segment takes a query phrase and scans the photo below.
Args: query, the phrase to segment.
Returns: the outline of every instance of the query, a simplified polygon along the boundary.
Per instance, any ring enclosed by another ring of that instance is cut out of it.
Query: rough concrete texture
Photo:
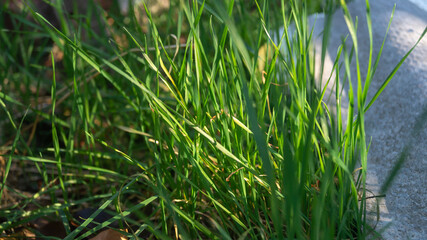
[[[427,37],[425,37],[404,63],[384,91],[366,114],[365,122],[367,138],[372,140],[369,151],[368,162],[368,189],[377,194],[406,145],[411,147],[407,158],[401,170],[383,199],[379,199],[380,209],[380,219],[376,229],[381,231],[384,227],[388,226],[382,234],[383,239],[427,239],[427,128],[426,124],[413,135],[413,130],[417,120],[422,113],[427,110]],[[369,101],[399,61],[416,42],[427,25],[427,12],[418,6],[409,1],[401,0],[370,0],[374,45],[374,59],[379,50],[387,28],[394,4],[396,3],[396,10],[377,70],[373,79],[368,97]],[[369,52],[369,39],[366,18],[365,0],[353,0],[348,7],[353,17],[358,16],[359,21],[358,28],[359,57],[362,70],[362,77],[366,75]],[[333,21],[330,44],[328,50],[334,60],[342,36],[349,34],[341,9],[335,13]],[[317,21],[315,29],[319,33],[323,27],[321,21]],[[370,201],[370,207],[374,206],[374,201]],[[352,86],[357,87],[355,79]],[[354,69],[356,64],[351,64]]]
[[[427,110],[427,35],[403,64],[386,88],[365,115],[365,124],[367,139],[371,142],[368,158],[368,175],[367,180],[368,196],[378,195],[381,187],[398,159],[405,146],[410,146],[409,153],[398,175],[387,192],[385,198],[373,198],[368,201],[371,225],[376,225],[376,230],[382,233],[382,239],[427,239],[427,123],[413,134],[416,121],[426,123],[427,119],[420,119],[420,115]],[[416,42],[427,26],[427,12],[424,8],[425,0],[370,0],[374,48],[373,53],[374,61],[379,51],[391,16],[394,4],[396,3],[396,10],[377,70],[372,81],[368,97],[368,102],[402,58]],[[366,7],[365,0],[354,0],[347,6],[353,18],[358,17],[358,33],[359,56],[362,76],[366,76],[369,54],[369,38],[366,20]],[[342,37],[349,34],[342,10],[338,9],[333,16],[330,41],[325,61],[325,71],[322,80],[323,86],[326,81],[336,55],[338,47],[342,42]],[[310,16],[309,23],[314,29],[316,56],[316,62],[319,63],[324,18],[322,14]],[[342,111],[343,119],[346,119],[348,102],[347,103],[348,86],[343,93]],[[352,81],[356,97],[357,85],[354,58],[351,65]],[[333,93],[333,84],[329,83],[328,92]],[[380,218],[377,224],[377,206],[380,213]],[[328,103],[329,107],[334,108],[334,103]],[[350,36],[347,45],[352,45]],[[290,32],[294,32],[294,27],[290,26]],[[283,30],[278,32],[283,35]]]

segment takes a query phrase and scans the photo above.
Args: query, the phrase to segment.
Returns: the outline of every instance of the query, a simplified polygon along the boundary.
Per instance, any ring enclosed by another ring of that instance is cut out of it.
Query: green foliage
[[[6,232],[39,218],[54,214],[62,220],[69,239],[80,239],[116,221],[123,226],[138,226],[126,235],[136,238],[148,233],[152,238],[285,239],[364,239],[367,235],[365,189],[367,154],[363,115],[372,103],[366,104],[366,94],[379,59],[372,65],[372,33],[369,69],[363,89],[359,67],[356,26],[347,10],[345,1],[340,1],[354,44],[353,50],[340,45],[333,70],[338,77],[343,61],[345,77],[349,79],[349,116],[341,120],[340,95],[336,94],[336,112],[332,112],[323,101],[326,87],[318,87],[314,76],[313,53],[307,50],[312,42],[311,30],[307,25],[307,15],[322,8],[328,16],[335,10],[335,1],[313,7],[310,1],[255,1],[249,5],[244,1],[172,1],[168,16],[177,22],[160,20],[151,14],[147,6],[143,6],[148,25],[140,25],[132,8],[126,18],[111,10],[109,17],[92,4],[83,16],[59,11],[60,25],[55,26],[42,15],[27,6],[19,13],[12,13],[6,6],[2,8],[14,26],[6,31],[6,22],[1,22],[1,80],[0,102],[6,115],[0,119],[3,128],[9,124],[14,127],[0,135],[2,140],[14,137],[12,143],[1,147],[7,162],[1,190],[17,195],[19,187],[9,184],[8,174],[12,163],[24,169],[36,169],[31,174],[41,179],[41,186],[29,196],[20,194],[17,202],[8,202],[3,193],[1,216],[9,220],[0,223],[0,229]],[[73,209],[80,208],[84,203],[99,208],[76,229],[70,227]],[[278,45],[268,37],[272,28],[282,25],[286,29],[291,22],[297,27],[293,45],[286,30]],[[111,210],[113,218],[82,235],[77,235],[103,210]],[[353,93],[349,64],[357,65],[357,94]],[[263,45],[271,49],[269,59],[261,67],[258,54]],[[85,16],[95,16],[101,28],[93,31]],[[51,132],[51,138],[42,144],[37,138],[38,132]],[[49,48],[53,43],[63,58],[55,64],[54,50]],[[341,92],[338,78],[329,81],[336,81],[336,92]],[[287,52],[280,52],[280,45],[286,45]],[[384,83],[385,87],[400,64]],[[42,62],[51,57],[51,66]],[[325,32],[330,32],[330,22],[325,27]],[[20,113],[28,108],[27,116]],[[325,33],[323,41],[327,43],[328,37]],[[354,51],[355,63],[350,60]],[[35,22],[27,19],[30,14]]]

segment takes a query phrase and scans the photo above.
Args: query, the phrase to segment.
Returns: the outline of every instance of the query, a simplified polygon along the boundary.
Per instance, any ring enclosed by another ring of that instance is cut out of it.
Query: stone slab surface
[[[413,135],[415,123],[423,111],[427,111],[427,36],[419,44],[401,67],[387,87],[366,114],[366,131],[368,139],[372,139],[368,159],[368,188],[377,194],[405,145],[411,146],[407,159],[384,199],[380,199],[380,208],[381,216],[377,226],[377,230],[389,226],[382,235],[384,239],[427,239],[427,128],[426,124]],[[400,60],[414,44],[427,26],[427,11],[409,1],[401,0],[370,0],[374,45],[374,58],[379,51],[395,2],[396,9],[379,65],[373,80],[368,97],[370,99]],[[353,17],[358,16],[359,22],[358,29],[359,55],[362,71],[362,76],[366,74],[369,52],[369,39],[366,18],[365,0],[355,0],[349,4],[349,9]],[[341,37],[349,32],[340,9],[334,15],[330,45],[328,49],[330,55],[335,57],[337,48],[341,41]],[[357,86],[353,79],[353,86]]]

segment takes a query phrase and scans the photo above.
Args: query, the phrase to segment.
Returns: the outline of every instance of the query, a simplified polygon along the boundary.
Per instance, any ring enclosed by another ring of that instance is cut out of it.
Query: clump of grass
[[[148,8],[144,5],[148,20],[147,32],[143,32],[135,18],[128,18],[126,23],[121,23],[119,15],[100,18],[110,30],[102,37],[94,38],[96,46],[80,40],[81,29],[89,30],[84,18],[74,15],[75,30],[70,24],[66,33],[54,27],[41,15],[29,9],[39,24],[28,22],[19,15],[12,15],[17,25],[37,27],[38,33],[25,34],[14,29],[9,36],[3,31],[1,37],[6,40],[40,48],[35,59],[29,50],[11,49],[2,60],[2,78],[16,84],[10,89],[3,81],[0,102],[14,129],[9,133],[15,140],[3,147],[6,164],[2,181],[2,192],[6,191],[16,201],[7,202],[2,195],[2,216],[7,220],[0,224],[5,234],[36,219],[55,215],[64,222],[67,239],[81,239],[117,221],[122,228],[129,228],[128,237],[175,238],[218,238],[222,239],[249,238],[302,238],[322,239],[365,238],[370,230],[366,223],[365,189],[367,154],[364,125],[364,114],[397,71],[401,62],[392,72],[374,98],[368,104],[366,97],[381,51],[374,64],[372,60],[372,34],[368,0],[366,2],[371,48],[368,71],[363,87],[359,66],[356,28],[344,1],[340,1],[354,43],[352,49],[347,49],[345,42],[340,46],[333,69],[336,73],[336,93],[340,92],[340,62],[344,63],[345,78],[349,79],[349,106],[347,119],[341,119],[340,94],[336,94],[336,112],[331,112],[323,101],[326,86],[319,86],[312,70],[316,68],[310,48],[312,33],[307,24],[308,8],[306,1],[281,1],[281,9],[271,8],[267,1],[256,2],[248,13],[243,1],[223,3],[198,1],[172,2],[177,10],[178,22],[174,39],[185,39],[185,44],[165,44],[169,36],[160,33]],[[8,184],[12,163],[23,168],[30,175],[40,179],[40,187],[30,195],[21,194],[19,187]],[[283,24],[285,30],[292,21],[297,26],[293,40],[286,31],[277,45],[269,39],[270,26]],[[59,67],[52,54],[51,67],[38,63],[52,40],[64,55]],[[42,131],[50,131],[51,139],[46,148],[29,140],[42,120],[50,122]],[[73,212],[87,205],[98,208],[80,226],[72,228]],[[258,51],[264,44],[273,49],[272,61],[266,63],[261,73],[258,69]],[[83,230],[101,211],[110,211],[112,218],[83,234]],[[255,17],[259,20],[255,30],[245,32],[244,18]],[[112,40],[111,32],[126,33],[127,48]],[[357,66],[357,95],[353,89],[350,72],[351,63]],[[49,95],[47,109],[29,102]],[[334,7],[331,0],[325,8],[328,23]],[[23,123],[31,115],[36,119],[25,132]],[[22,78],[27,91],[17,94],[17,85]],[[12,108],[29,110],[27,115],[19,115]],[[326,51],[328,34],[324,34],[322,52]],[[280,53],[280,45],[287,45],[288,52]],[[109,17],[114,18],[116,25],[107,25]],[[330,31],[330,24],[325,24],[325,32]],[[69,16],[61,17],[63,26]],[[22,53],[21,62],[17,60],[17,53]],[[40,36],[42,44],[33,43]],[[94,14],[101,10],[93,7]],[[353,54],[356,62],[350,62]]]

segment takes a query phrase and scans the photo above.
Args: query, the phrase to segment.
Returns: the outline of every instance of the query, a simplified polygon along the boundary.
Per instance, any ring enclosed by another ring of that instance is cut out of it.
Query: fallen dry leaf
[[[52,47],[51,52],[53,54],[55,63],[61,62],[64,56],[64,53],[56,43],[54,43]],[[52,59],[50,55],[49,54],[49,58],[48,56],[47,59],[44,64],[45,66],[50,67],[52,66]],[[64,42],[65,41],[61,40],[61,43],[64,44]]]
[[[100,233],[93,238],[89,239],[92,240],[127,240],[128,238],[120,233],[112,229],[109,229],[105,230]]]

